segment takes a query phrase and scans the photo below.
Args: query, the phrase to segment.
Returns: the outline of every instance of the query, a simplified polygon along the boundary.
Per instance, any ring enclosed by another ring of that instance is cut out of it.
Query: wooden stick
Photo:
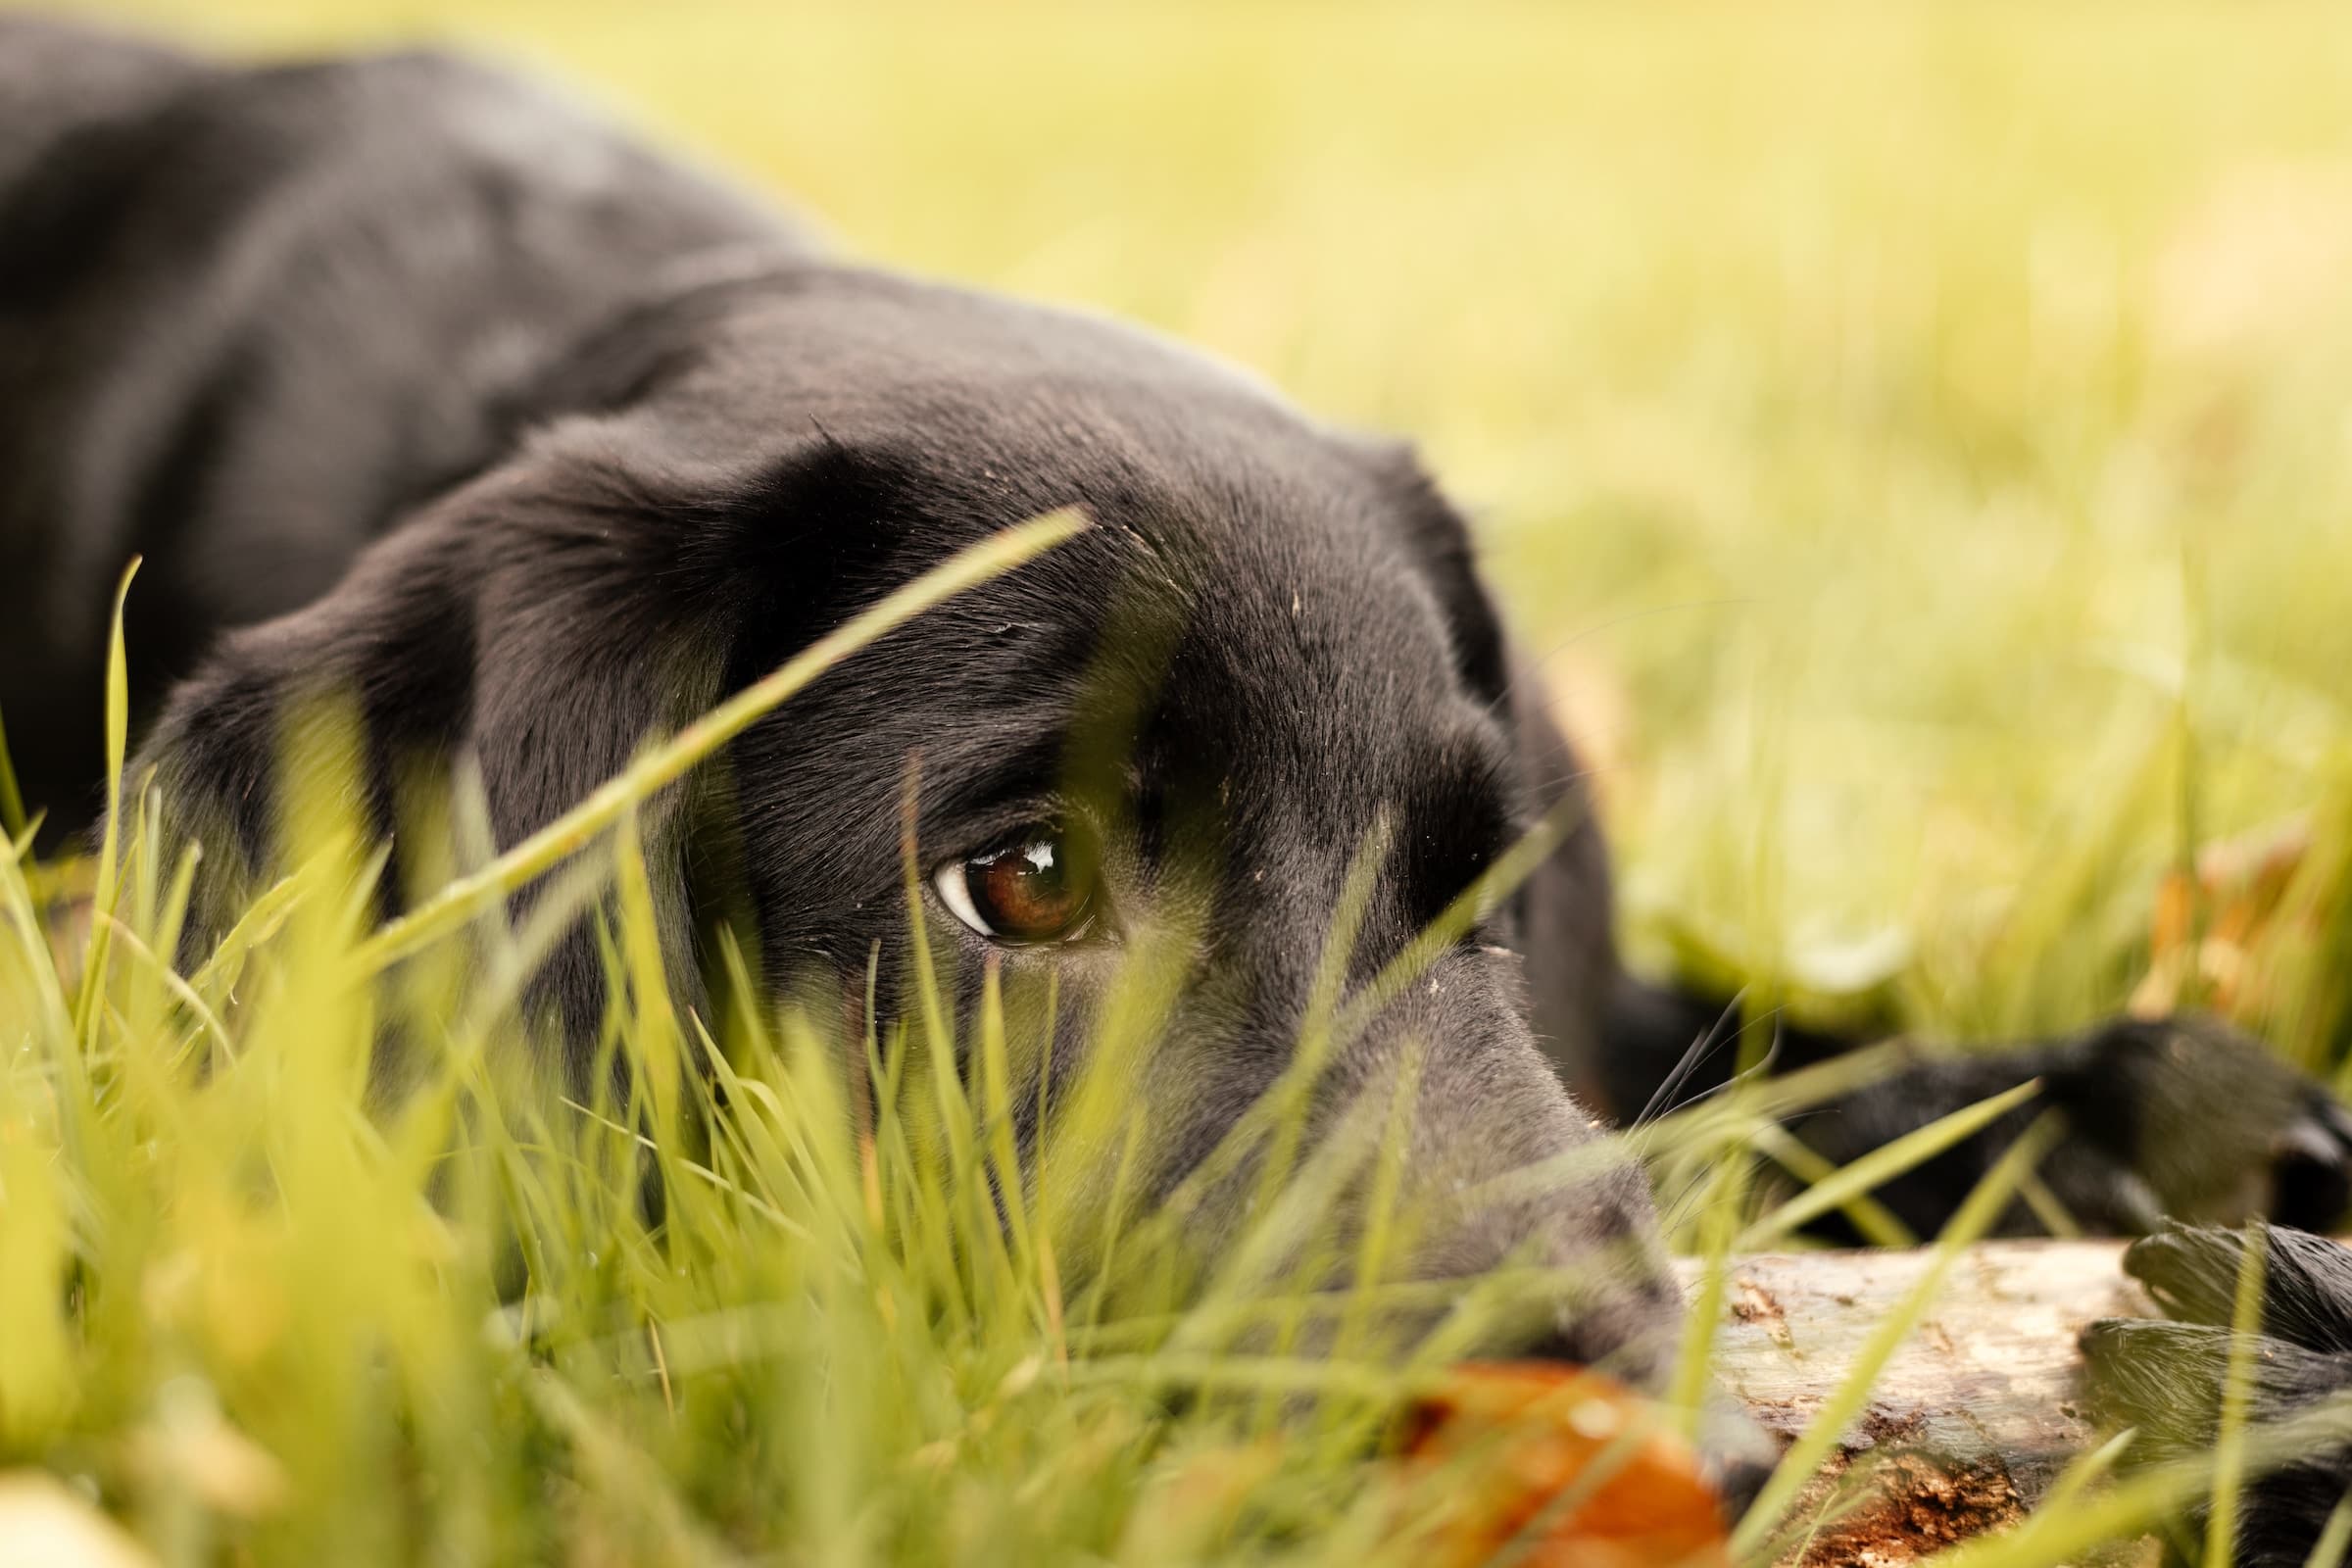
[[[2037,1501],[2065,1465],[2096,1441],[2082,1398],[2078,1334],[2100,1317],[2150,1315],[2152,1305],[2120,1268],[2121,1243],[2105,1242],[1993,1242],[1971,1249],[1923,1325],[1886,1369],[1864,1417],[1842,1438],[1835,1460],[1795,1512],[1824,1520],[1798,1560],[1818,1564],[1906,1565],[1961,1539],[2016,1521]],[[1811,1421],[1842,1378],[1854,1349],[1921,1276],[1930,1254],[1911,1250],[1847,1250],[1744,1256],[1731,1266],[1714,1362],[1720,1384],[1784,1446]],[[2136,1561],[2140,1548],[2127,1547],[2114,1560]]]

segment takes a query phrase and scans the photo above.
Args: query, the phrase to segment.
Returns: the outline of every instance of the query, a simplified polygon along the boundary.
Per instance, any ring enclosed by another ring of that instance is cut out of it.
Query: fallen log
[[[1831,1465],[1798,1506],[1823,1522],[1798,1559],[1805,1563],[1891,1568],[2022,1517],[2095,1435],[2082,1401],[2077,1334],[2099,1317],[2149,1315],[2153,1306],[2120,1268],[2121,1245],[2113,1242],[2010,1242],[1975,1247],[1948,1277],[1924,1321],[1885,1369],[1860,1419],[1844,1434]],[[1863,1342],[1918,1282],[1931,1258],[1924,1250],[1849,1250],[1741,1256],[1730,1263],[1714,1355],[1718,1380],[1784,1446],[1808,1426],[1841,1383]],[[1696,1284],[1698,1263],[1683,1261],[1686,1288]],[[2114,1560],[2136,1561],[2139,1548],[2127,1546]]]

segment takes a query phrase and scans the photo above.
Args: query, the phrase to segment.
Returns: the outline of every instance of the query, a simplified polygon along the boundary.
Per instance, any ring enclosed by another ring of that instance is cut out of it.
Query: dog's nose
[[[1704,1472],[1715,1489],[1727,1526],[1736,1526],[1762,1490],[1778,1463],[1782,1447],[1765,1429],[1727,1399],[1710,1405],[1702,1414],[1696,1443]]]

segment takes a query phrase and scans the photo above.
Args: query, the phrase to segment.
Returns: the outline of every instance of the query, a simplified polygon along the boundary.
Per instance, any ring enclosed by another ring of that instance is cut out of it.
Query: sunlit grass
[[[146,781],[124,779],[120,640],[108,724],[117,808],[97,855],[85,936],[58,943],[22,838],[0,864],[0,994],[13,1034],[0,1082],[0,1459],[69,1476],[166,1563],[462,1560],[934,1562],[1421,1562],[1458,1558],[1468,1474],[1510,1461],[1495,1442],[1412,1467],[1390,1452],[1405,1412],[1533,1303],[1572,1299],[1628,1260],[1416,1281],[1393,1125],[1412,1073],[1309,1144],[1302,1092],[1378,997],[1408,983],[1467,916],[1452,910],[1351,1000],[1327,984],[1290,1075],[1172,1197],[1141,1203],[1129,1178],[1152,1112],[1126,1092],[1157,1011],[1109,1007],[1025,1160],[1012,1146],[1015,1096],[1042,1095],[1038,1042],[1013,1039],[993,968],[973,1018],[956,1019],[929,960],[909,844],[912,1006],[865,1010],[862,1040],[755,993],[733,953],[729,1041],[673,1002],[638,821],[662,787],[825,667],[961,587],[1068,539],[1077,523],[1053,516],[1012,531],[928,573],[638,761],[541,835],[479,861],[380,928],[371,889],[385,862],[358,828],[355,731],[328,707],[289,731],[285,877],[214,951],[175,964],[197,850],[167,865]],[[1963,1112],[1775,1209],[1741,1200],[1757,1128],[1874,1070],[1869,1053],[1650,1122],[1644,1152],[1725,1172],[1696,1216],[1715,1278],[1738,1239],[1775,1238],[1963,1136],[2031,1090]],[[1810,1527],[1792,1506],[1967,1247],[2010,1199],[2048,1144],[2046,1124],[1997,1162],[1946,1230],[1915,1293],[1875,1334],[1730,1539],[1740,1560],[1770,1561]],[[597,920],[611,998],[597,1060],[583,1076],[554,1069],[535,1040],[524,978],[557,929]],[[1569,1482],[1504,1555],[1576,1507],[1653,1426],[1690,1426],[1707,1396],[1707,1335],[1694,1332],[1671,1394]],[[1190,1247],[1191,1191],[1255,1164],[1258,1202],[1219,1256]],[[1349,1287],[1328,1288],[1327,1215],[1370,1166]],[[2175,1508],[2203,1476],[2179,1467],[2102,1515],[2126,1531]],[[1569,1202],[1605,1144],[1507,1177]],[[1499,862],[1461,907],[1506,894],[1560,830],[1552,823]],[[506,896],[595,849],[603,871],[556,883],[513,925]],[[1384,845],[1362,851],[1330,940],[1341,956]],[[1150,997],[1187,969],[1138,941],[1127,985]],[[2232,1426],[2229,1476],[2254,1472],[2275,1449]],[[384,1074],[383,1023],[401,1025],[401,1070]],[[2029,1535],[2003,1564],[2040,1563]]]

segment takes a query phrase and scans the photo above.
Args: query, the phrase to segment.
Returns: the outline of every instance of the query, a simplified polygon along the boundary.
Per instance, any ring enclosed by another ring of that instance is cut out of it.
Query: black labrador
[[[397,853],[400,778],[473,766],[502,843],[537,828],[622,766],[647,735],[684,722],[953,550],[1014,521],[1075,506],[1095,524],[1075,541],[896,632],[751,729],[664,816],[649,847],[677,983],[691,993],[710,921],[735,920],[776,986],[903,952],[902,786],[909,776],[936,925],[1012,977],[1054,975],[1073,1056],[1126,940],[1172,910],[1189,911],[1199,953],[1135,1091],[1152,1109],[1156,1185],[1178,1182],[1290,1062],[1357,852],[1385,832],[1345,981],[1358,988],[1541,818],[1573,822],[1547,860],[1352,1035],[1322,1076],[1317,1116],[1416,1060],[1405,1187],[1440,1198],[1591,1142],[1587,1104],[1621,1118],[1726,1081],[1716,1008],[1628,979],[1612,947],[1610,877],[1573,755],[1515,663],[1460,518],[1404,449],[1319,426],[1248,376],[1128,326],[841,263],[762,202],[637,143],[556,95],[465,61],[421,53],[241,69],[57,24],[0,18],[0,711],[52,845],[97,812],[104,659],[113,584],[130,555],[146,558],[126,620],[139,763],[208,857],[190,942],[198,949],[270,861],[281,720],[314,695],[346,693],[363,719],[367,803]],[[2211,1024],[2124,1024],[1993,1059],[1923,1060],[1805,1122],[1805,1137],[1839,1159],[2036,1073],[2074,1125],[2044,1178],[2086,1223],[2144,1231],[2163,1213],[2333,1222],[2344,1206],[2352,1125],[2318,1089]],[[1432,1235],[1419,1266],[1441,1277],[1522,1256],[1563,1266],[1607,1255],[1607,1287],[1559,1305],[1523,1349],[1656,1376],[1680,1309],[1639,1171],[1596,1160],[1566,1194],[1483,1204]],[[2311,1298],[2285,1404],[2352,1381],[2352,1269],[2284,1234],[2273,1291]],[[2226,1319],[2234,1258],[2205,1232],[2169,1231],[2135,1254],[2189,1317]],[[2258,1494],[2246,1537],[2295,1561],[2352,1470],[2338,1454]],[[2211,1424],[2211,1363],[2175,1355],[2191,1326],[2150,1325],[2093,1338],[2116,1371],[2191,1382],[2175,1421]],[[1933,1230],[2029,1113],[2025,1110],[1881,1195],[1917,1229]],[[586,921],[552,958],[537,995],[574,1047],[596,1036],[604,975]],[[1843,1046],[1788,1031],[1782,1065]]]

